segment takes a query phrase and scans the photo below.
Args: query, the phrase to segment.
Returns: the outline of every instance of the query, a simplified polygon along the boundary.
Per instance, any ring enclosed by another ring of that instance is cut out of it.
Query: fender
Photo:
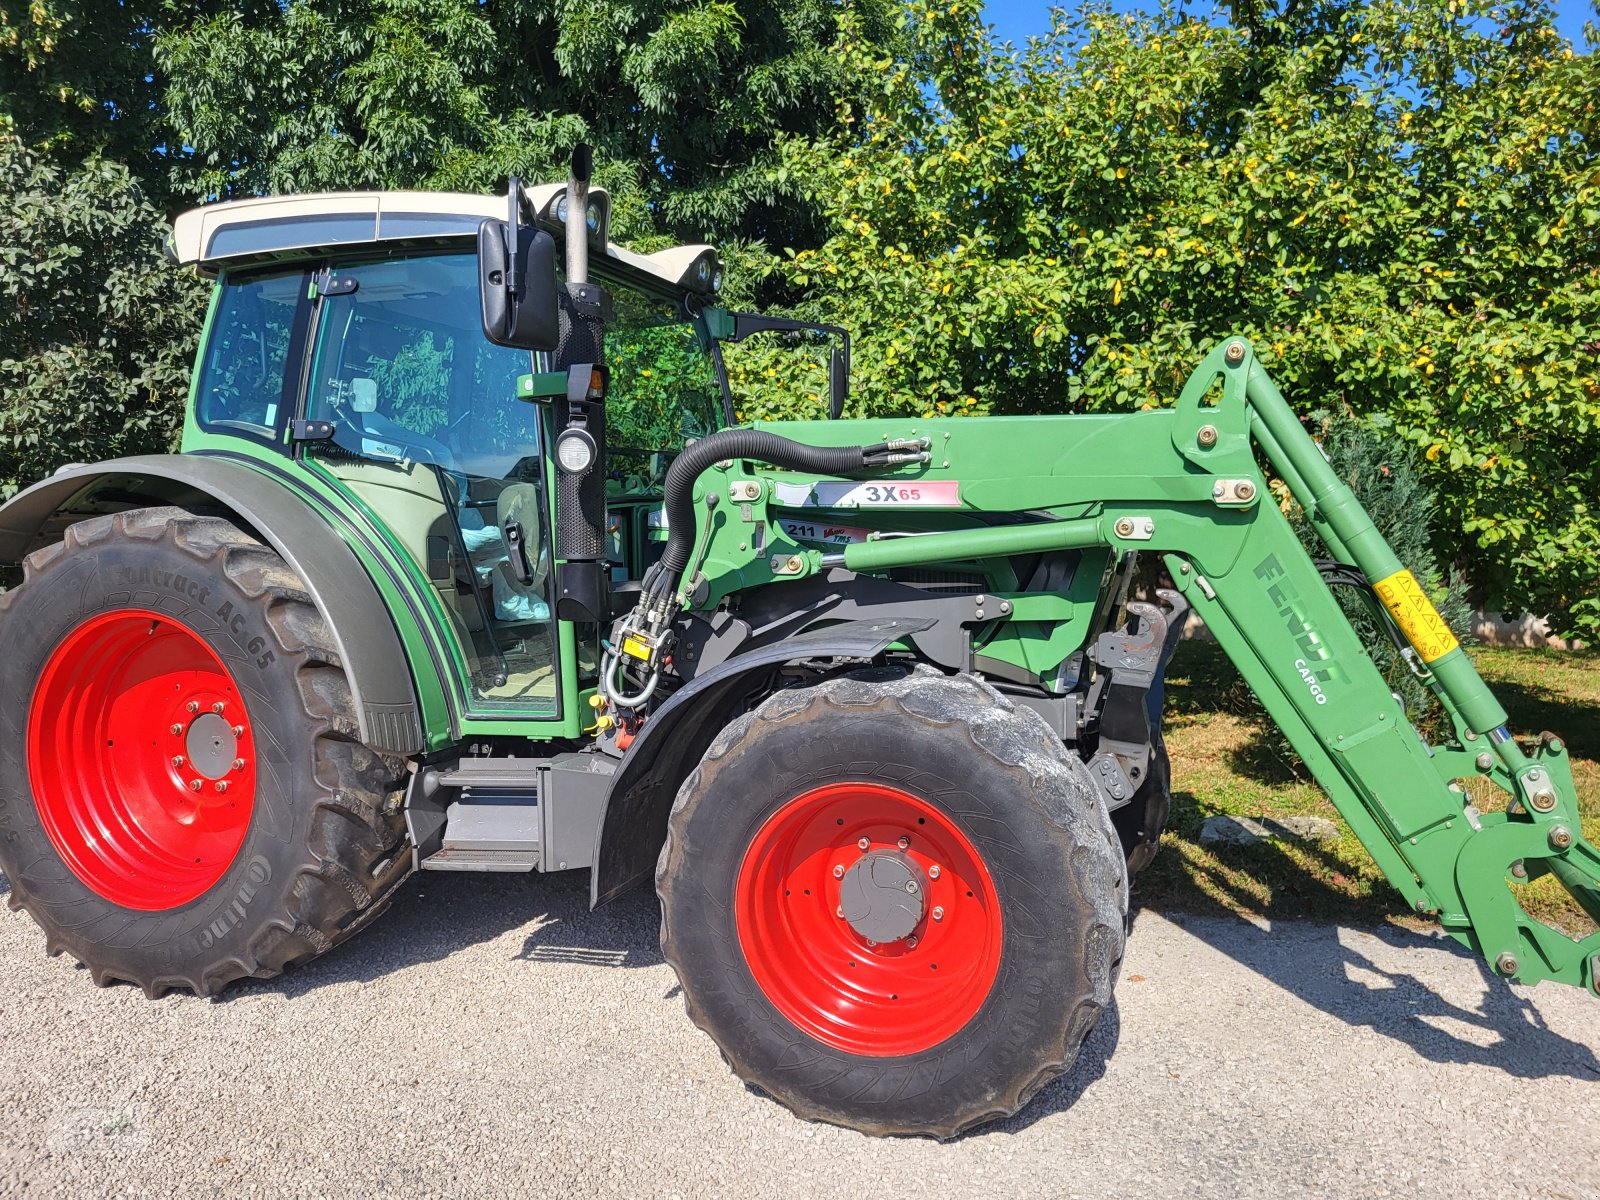
[[[679,689],[645,724],[614,775],[599,817],[591,882],[591,908],[610,900],[652,875],[665,835],[668,815],[679,788],[725,725],[738,714],[751,692],[765,686],[778,668],[794,661],[831,658],[872,659],[896,641],[931,628],[934,621],[927,617],[839,622],[736,655]]]
[[[34,550],[59,540],[67,525],[99,515],[154,504],[218,504],[235,514],[257,535],[272,546],[305,583],[312,600],[328,624],[351,685],[362,741],[376,750],[408,756],[424,748],[419,710],[402,643],[391,622],[373,618],[386,610],[379,593],[357,557],[339,534],[289,491],[260,472],[227,460],[187,455],[151,455],[67,468],[16,495],[0,509],[0,564],[18,564]]]

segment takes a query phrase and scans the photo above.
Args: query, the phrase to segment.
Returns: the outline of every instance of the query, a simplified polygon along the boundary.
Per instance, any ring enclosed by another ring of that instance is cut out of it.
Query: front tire
[[[241,977],[269,977],[340,942],[381,911],[412,865],[399,803],[402,764],[360,745],[351,692],[326,624],[297,577],[275,553],[228,521],[175,508],[150,508],[89,520],[68,528],[63,541],[29,556],[22,584],[0,600],[0,865],[11,882],[10,906],[25,909],[45,931],[48,952],[73,954],[99,983],[134,982],[153,997],[178,987],[209,996]]]
[[[676,799],[657,873],[664,955],[678,974],[691,1018],[714,1039],[734,1071],[801,1115],[875,1134],[921,1134],[944,1138],[1018,1110],[1046,1083],[1066,1070],[1109,1002],[1123,947],[1127,892],[1123,855],[1088,772],[1039,718],[970,676],[947,677],[921,669],[864,672],[778,693],[721,732]]]

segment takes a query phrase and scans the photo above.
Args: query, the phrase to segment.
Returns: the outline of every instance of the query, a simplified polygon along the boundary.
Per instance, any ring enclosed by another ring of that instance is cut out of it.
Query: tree
[[[152,43],[159,23],[195,20],[213,0],[31,0],[0,6],[0,124],[34,153],[64,165],[77,165],[93,154],[127,166],[143,183],[147,195],[164,210],[171,202],[169,170],[182,153],[164,120],[163,94],[168,82],[152,58]]]
[[[200,281],[173,268],[162,256],[166,222],[124,166],[94,157],[74,171],[40,159],[13,136],[0,135],[0,395],[0,497],[5,497],[68,462],[167,450],[177,434],[205,289]]]
[[[821,228],[798,182],[777,182],[772,146],[780,135],[820,136],[831,127],[838,104],[865,86],[833,49],[842,20],[857,38],[876,45],[894,36],[887,0],[856,0],[844,11],[827,0],[733,5],[725,0],[669,0],[646,4],[599,0],[292,0],[284,4],[242,0],[216,14],[169,28],[158,40],[158,60],[173,79],[167,93],[173,124],[201,164],[190,186],[218,196],[361,186],[491,188],[508,176],[559,177],[572,143],[585,137],[597,144],[602,181],[616,194],[624,235],[669,234],[678,239],[765,239],[772,245],[813,245]]]
[[[1600,204],[1596,130],[1600,66],[1555,35],[1547,2],[1383,0],[1344,12],[1340,28],[1255,47],[1247,29],[1192,20],[1171,9],[1130,17],[1090,5],[1020,52],[992,43],[975,0],[913,5],[910,49],[893,57],[865,44],[849,51],[884,83],[843,132],[827,139],[788,139],[780,174],[805,180],[832,217],[832,236],[820,248],[799,250],[780,268],[787,284],[808,290],[800,311],[822,317],[844,296],[859,337],[855,391],[859,411],[943,413],[1137,409],[1170,403],[1202,353],[1227,333],[1243,333],[1304,416],[1349,409],[1421,452],[1428,486],[1438,491],[1444,550],[1465,564],[1491,605],[1548,612],[1565,631],[1600,635]],[[795,412],[816,382],[765,385],[755,372],[745,415]]]

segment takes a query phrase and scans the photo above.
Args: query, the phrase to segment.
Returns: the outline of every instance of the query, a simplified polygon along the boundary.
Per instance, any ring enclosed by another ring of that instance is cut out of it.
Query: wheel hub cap
[[[225,719],[214,712],[206,712],[195,719],[188,729],[185,739],[188,760],[196,774],[213,781],[224,778],[232,772],[237,753],[238,739]]]
[[[841,882],[840,905],[844,918],[855,932],[865,940],[875,943],[893,942],[910,936],[921,922],[925,910],[926,880],[921,871],[907,855],[898,852],[874,851],[864,856],[848,869]]]

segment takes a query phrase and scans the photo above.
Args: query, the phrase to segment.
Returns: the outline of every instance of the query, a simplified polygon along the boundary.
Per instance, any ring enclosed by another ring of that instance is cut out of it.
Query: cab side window
[[[300,269],[224,278],[197,387],[197,418],[202,426],[274,439],[295,398],[284,394],[290,349],[303,308],[299,303],[305,291],[305,275]]]

